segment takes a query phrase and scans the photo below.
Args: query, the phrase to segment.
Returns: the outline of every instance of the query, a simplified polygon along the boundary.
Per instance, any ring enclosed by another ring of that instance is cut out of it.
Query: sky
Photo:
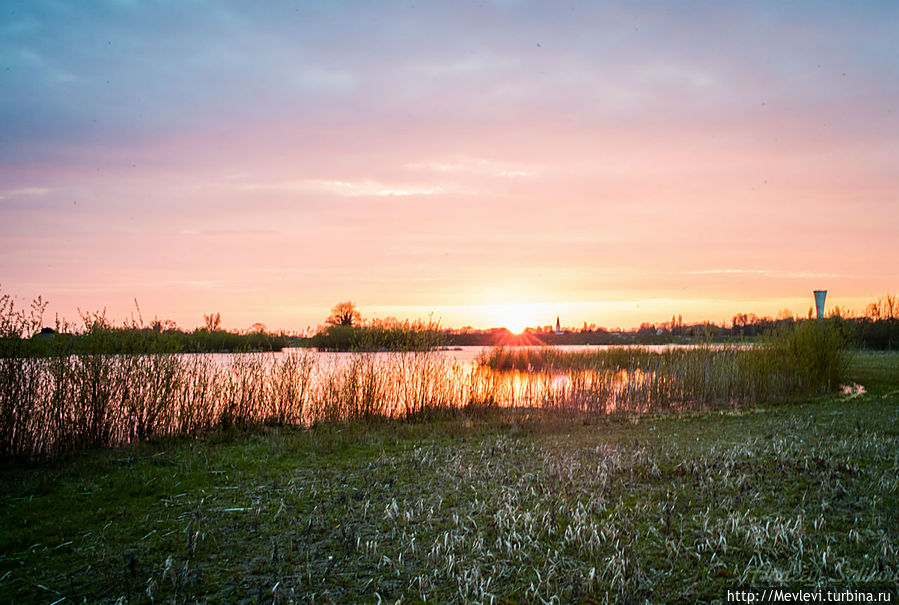
[[[624,327],[669,320],[729,322],[736,313],[807,315],[814,289],[828,289],[828,304],[861,311],[873,298],[899,288],[899,2],[535,2],[512,0],[477,2],[282,2],[1,0],[0,10],[0,287],[24,305],[39,294],[51,302],[47,311],[76,321],[79,313],[104,309],[116,323],[137,314],[171,320],[188,329],[203,324],[203,314],[219,312],[226,329],[242,330],[259,321],[272,330],[314,330],[338,301],[352,300],[365,318],[433,318],[446,327],[561,324]]]

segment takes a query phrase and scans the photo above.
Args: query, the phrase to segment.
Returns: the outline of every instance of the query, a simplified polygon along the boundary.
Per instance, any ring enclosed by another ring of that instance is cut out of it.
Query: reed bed
[[[113,355],[75,355],[44,358],[0,358],[0,445],[3,455],[39,455],[77,449],[114,446],[171,435],[200,434],[222,427],[245,428],[262,425],[307,425],[323,422],[345,422],[379,417],[406,418],[430,411],[461,407],[461,369],[435,352],[396,353],[378,357],[360,353],[351,355],[348,360],[323,362],[311,351],[291,351],[280,354],[250,353],[223,356],[159,354]]]
[[[658,351],[630,347],[578,352],[549,349],[491,349],[475,365],[462,365],[434,350],[383,353],[354,353],[338,358],[304,350],[226,355],[137,354],[125,355],[83,354],[40,358],[10,357],[0,359],[0,456],[40,455],[78,449],[113,446],[171,435],[200,435],[220,427],[283,426],[389,418],[406,419],[492,407],[532,407],[605,414],[635,414],[765,402],[773,399],[832,391],[839,386],[846,363],[839,343],[825,328],[809,324],[807,334],[796,330],[773,338],[769,344],[750,348],[709,346]]]
[[[569,408],[585,411],[642,413],[672,408],[687,409],[705,405],[759,403],[800,395],[821,394],[835,391],[844,379],[849,362],[844,339],[833,325],[808,322],[771,334],[758,346],[729,346],[709,345],[684,348],[613,347],[591,350],[569,351],[548,347],[494,348],[486,351],[477,359],[480,367],[504,373],[514,393],[511,399],[523,399],[532,405]],[[548,383],[552,388],[536,388]]]

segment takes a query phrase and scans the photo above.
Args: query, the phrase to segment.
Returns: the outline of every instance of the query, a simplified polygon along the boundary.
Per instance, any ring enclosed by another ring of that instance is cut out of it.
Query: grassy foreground
[[[0,474],[0,602],[372,602],[540,602],[725,601],[728,588],[770,585],[897,586],[899,570],[899,354],[861,354],[852,362],[851,377],[868,390],[755,408],[633,418],[499,410],[425,422],[358,423],[164,441],[114,450],[81,452],[35,462],[5,462]]]

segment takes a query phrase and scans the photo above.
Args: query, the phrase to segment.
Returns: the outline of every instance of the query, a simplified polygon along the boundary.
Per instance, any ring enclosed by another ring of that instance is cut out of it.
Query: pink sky
[[[861,311],[870,300],[899,286],[896,239],[899,222],[899,68],[896,63],[899,9],[889,3],[867,5],[865,10],[772,2],[736,7],[704,2],[684,15],[652,4],[573,4],[567,10],[519,1],[411,9],[394,4],[298,5],[300,15],[253,11],[239,3],[168,7],[110,4],[90,13],[47,3],[21,3],[0,30],[1,82],[0,118],[8,127],[0,142],[0,285],[25,300],[40,294],[51,301],[50,311],[75,320],[78,310],[106,310],[116,322],[130,316],[137,298],[146,321],[156,315],[192,329],[205,313],[220,312],[226,329],[244,329],[259,321],[271,329],[300,330],[320,324],[336,301],[355,300],[365,317],[436,318],[446,327],[561,323],[627,327],[670,319],[727,321],[738,312],[775,315],[784,308],[805,317],[817,287],[829,290],[828,304]]]

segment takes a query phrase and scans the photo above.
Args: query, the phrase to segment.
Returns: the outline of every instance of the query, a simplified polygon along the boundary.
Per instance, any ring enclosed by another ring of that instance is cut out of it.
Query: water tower
[[[819,319],[823,319],[824,317],[825,302],[827,291],[825,290],[815,290],[814,293],[816,307],[817,317]]]

